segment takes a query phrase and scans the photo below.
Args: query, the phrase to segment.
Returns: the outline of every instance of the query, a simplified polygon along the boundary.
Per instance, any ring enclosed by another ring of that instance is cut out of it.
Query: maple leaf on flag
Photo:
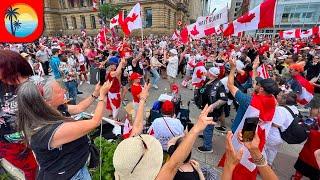
[[[196,27],[196,25],[195,25],[192,30],[193,31],[190,31],[193,36],[195,36],[199,34],[199,32]]]
[[[124,20],[127,22],[134,22],[138,17],[138,15],[134,13],[133,13],[131,17],[128,17]]]
[[[246,23],[251,22],[254,17],[255,19],[255,13],[248,14],[248,13],[244,15],[237,19],[238,22],[241,23]]]
[[[286,34],[290,35],[294,33],[292,32],[286,32],[285,34]]]
[[[117,19],[113,18],[111,20],[112,25],[113,24],[117,23]]]
[[[304,34],[308,34],[309,32],[309,30],[307,30],[302,33]]]

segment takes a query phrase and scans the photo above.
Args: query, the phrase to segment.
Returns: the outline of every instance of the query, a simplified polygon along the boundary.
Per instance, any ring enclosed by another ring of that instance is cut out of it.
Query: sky
[[[227,3],[229,8],[230,8],[231,0],[211,0],[211,4],[210,9],[213,10],[215,8],[217,8],[217,10],[221,9],[227,5]]]

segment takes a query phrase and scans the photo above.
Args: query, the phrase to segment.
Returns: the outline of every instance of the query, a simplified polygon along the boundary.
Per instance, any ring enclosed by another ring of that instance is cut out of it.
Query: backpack
[[[299,115],[294,114],[292,110],[288,107],[286,106],[282,106],[287,109],[293,117],[294,118],[292,122],[287,129],[283,132],[278,128],[282,139],[288,143],[289,144],[299,144],[305,141],[308,137],[308,135],[306,127],[301,123],[302,119]]]

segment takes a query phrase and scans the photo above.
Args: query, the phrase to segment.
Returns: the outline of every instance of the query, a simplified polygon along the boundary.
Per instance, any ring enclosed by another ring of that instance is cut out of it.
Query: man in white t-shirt
[[[161,110],[164,117],[156,118],[152,123],[148,131],[149,134],[154,136],[161,144],[164,151],[167,151],[168,146],[167,148],[168,141],[174,137],[181,136],[184,132],[184,128],[179,119],[174,118],[174,104],[170,101],[166,100],[162,105]]]
[[[167,69],[167,73],[168,79],[170,83],[170,86],[174,83],[178,72],[178,66],[179,60],[177,54],[178,56],[177,50],[175,49],[171,49],[169,52],[170,56],[168,57],[166,52],[165,50],[164,59],[168,62]]]
[[[273,162],[277,154],[277,153],[283,142],[283,141],[280,135],[279,128],[280,128],[282,132],[286,130],[290,125],[294,119],[294,118],[291,114],[285,107],[280,105],[284,105],[292,110],[294,114],[299,114],[299,112],[296,106],[296,101],[297,97],[295,93],[284,94],[280,93],[277,97],[278,102],[279,104],[276,108],[273,120],[272,121],[272,126],[269,132],[266,142],[265,150],[267,158],[268,164],[272,165]]]

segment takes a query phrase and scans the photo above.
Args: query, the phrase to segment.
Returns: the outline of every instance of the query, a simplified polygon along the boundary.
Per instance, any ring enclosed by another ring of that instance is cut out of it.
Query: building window
[[[75,4],[73,0],[70,1],[68,0],[69,6],[70,8],[74,8],[75,6]]]
[[[62,9],[66,9],[66,6],[64,5],[66,5],[64,0],[59,0],[60,8]]]
[[[82,29],[86,29],[86,24],[85,17],[81,15],[80,17],[81,23],[81,27]]]
[[[84,0],[79,0],[79,6],[81,7],[85,7],[84,2]]]
[[[67,29],[69,29],[67,17],[63,17],[64,28]]]
[[[238,8],[235,8],[235,12],[239,11],[238,10]]]
[[[71,18],[72,27],[75,29],[77,29],[77,26],[76,19],[73,15]]]
[[[91,22],[91,27],[92,29],[96,29],[96,23],[95,16],[93,15],[90,16]]]
[[[171,9],[169,9],[168,12],[168,24],[170,30],[171,22]]]
[[[288,15],[288,13],[284,13],[283,15],[282,13],[282,18],[281,22],[285,22],[284,23],[288,22],[289,13]]]
[[[146,9],[145,12],[145,23],[146,21],[145,27],[147,28],[152,27],[152,9]]]
[[[87,0],[87,5],[88,7],[93,6],[93,1],[91,0]]]
[[[236,2],[236,6],[241,6],[241,2]]]
[[[306,12],[308,13],[303,13],[302,16],[302,18],[311,18],[312,17],[312,13],[310,12]]]

